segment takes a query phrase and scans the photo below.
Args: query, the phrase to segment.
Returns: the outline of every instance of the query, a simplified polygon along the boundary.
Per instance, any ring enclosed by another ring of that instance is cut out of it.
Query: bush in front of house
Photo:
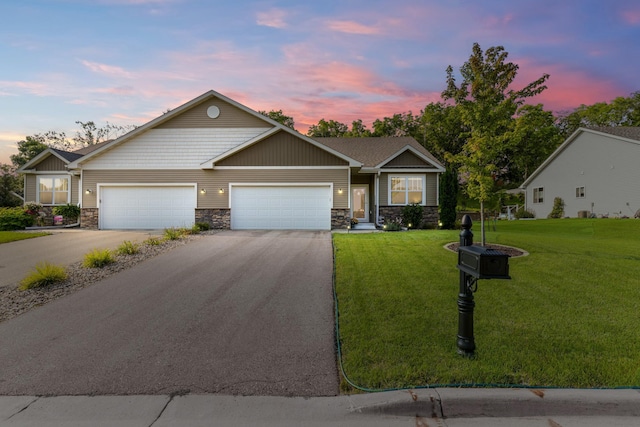
[[[401,231],[402,229],[402,224],[401,220],[398,218],[395,220],[393,220],[385,222],[383,229],[386,231]]]
[[[80,215],[81,211],[79,206],[72,204],[68,204],[64,205],[56,206],[53,209],[53,215],[60,215],[64,218],[71,220],[76,220]]]
[[[130,241],[126,240],[121,243],[116,250],[116,253],[120,255],[131,255],[135,254],[139,252],[139,245]]]
[[[167,228],[165,229],[164,230],[164,236],[166,240],[177,240],[183,237],[185,233],[184,229],[174,228]]]
[[[422,222],[423,214],[423,207],[419,204],[414,203],[404,206],[402,210],[402,223],[406,224],[407,228],[420,228]]]
[[[12,207],[10,208],[0,208],[0,231],[22,230],[33,225],[35,221],[35,216],[30,214],[22,207]]]
[[[565,205],[563,199],[559,197],[555,197],[554,200],[554,204],[552,210],[548,215],[547,217],[548,219],[552,219],[563,218],[564,216],[564,207]]]
[[[87,268],[101,268],[111,263],[116,262],[110,250],[108,249],[95,249],[84,255],[83,266]]]
[[[535,213],[530,210],[526,209],[523,208],[525,207],[522,207],[516,211],[514,215],[516,219],[529,218],[535,218]]]
[[[207,231],[211,229],[211,225],[209,223],[205,222],[196,222],[193,227],[193,228],[198,230],[199,232],[203,231]]]
[[[37,263],[34,271],[28,274],[20,283],[19,290],[27,290],[29,289],[47,286],[63,281],[67,279],[67,274],[65,268],[62,266],[52,264],[48,262]]]

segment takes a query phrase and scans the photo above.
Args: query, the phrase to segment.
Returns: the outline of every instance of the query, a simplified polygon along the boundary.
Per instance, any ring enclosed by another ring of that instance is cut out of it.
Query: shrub
[[[409,205],[404,206],[402,210],[402,222],[407,225],[407,228],[420,228],[422,222],[423,214],[423,206],[414,203]]]
[[[65,218],[72,219],[77,219],[80,215],[81,210],[79,206],[71,204],[65,204],[67,205],[55,206],[53,209],[53,215],[60,215]]]
[[[110,250],[106,249],[95,249],[88,253],[84,255],[83,266],[89,268],[101,268],[115,261],[112,254]]]
[[[12,208],[0,208],[0,231],[20,230],[33,225],[35,220],[35,216],[28,214],[23,207],[14,207]]]
[[[516,211],[514,215],[516,219],[527,218],[535,218],[535,213],[528,209],[524,209],[524,207],[522,207]]]
[[[458,174],[456,170],[449,167],[441,176],[440,183],[441,192],[440,201],[440,221],[441,219],[443,229],[456,229],[456,224],[457,214],[456,209],[459,189]]]
[[[402,229],[402,221],[399,217],[394,220],[386,221],[383,227],[384,231],[401,231]]]
[[[565,205],[563,199],[559,197],[555,197],[554,200],[554,204],[552,210],[548,215],[547,218],[551,219],[554,218],[563,218],[564,216],[564,207]]]
[[[139,245],[130,241],[123,241],[118,247],[116,251],[118,255],[131,255],[135,254],[139,252]]]
[[[205,222],[198,222],[194,224],[194,228],[195,228],[199,231],[207,231],[211,229],[211,225],[209,223]]]
[[[48,262],[37,263],[34,271],[28,274],[20,283],[19,290],[26,290],[34,288],[48,286],[52,284],[66,280],[67,274],[64,267],[52,264]]]
[[[168,240],[177,240],[183,237],[185,233],[184,234],[184,229],[174,228],[168,228],[164,230],[164,235],[167,241]]]
[[[146,245],[153,246],[157,246],[163,243],[164,239],[159,237],[153,236],[151,236],[142,243],[145,243]]]

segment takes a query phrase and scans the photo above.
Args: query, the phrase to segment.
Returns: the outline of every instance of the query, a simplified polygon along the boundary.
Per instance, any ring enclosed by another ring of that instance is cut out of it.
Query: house
[[[215,229],[302,229],[325,230],[347,227],[352,216],[363,222],[379,223],[381,219],[399,216],[403,205],[418,203],[424,206],[425,220],[436,224],[438,220],[438,176],[444,169],[440,162],[412,138],[309,138],[214,91],[210,91],[114,140],[71,153],[48,149],[19,169],[25,176],[25,200],[39,202],[49,208],[57,204],[80,204],[81,210],[80,227],[104,229],[150,229],[190,226],[197,222],[207,222]]]
[[[564,201],[565,216],[572,217],[597,215],[598,216],[633,216],[640,208],[640,169],[638,165],[640,158],[640,127],[603,127],[599,128],[580,128],[565,141],[551,155],[521,186],[525,191],[525,207],[534,212],[537,218],[546,218],[553,208],[554,198],[559,197]]]

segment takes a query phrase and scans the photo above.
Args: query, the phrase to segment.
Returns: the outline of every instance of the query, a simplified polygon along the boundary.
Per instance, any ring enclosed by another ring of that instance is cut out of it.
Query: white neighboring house
[[[586,211],[591,215],[616,217],[621,216],[633,217],[640,208],[640,127],[600,127],[598,128],[579,128],[551,154],[549,158],[522,184],[521,188],[525,190],[525,206],[539,218],[546,218],[551,211],[556,197],[562,198],[565,204],[564,212],[566,217],[578,217],[580,211]]]

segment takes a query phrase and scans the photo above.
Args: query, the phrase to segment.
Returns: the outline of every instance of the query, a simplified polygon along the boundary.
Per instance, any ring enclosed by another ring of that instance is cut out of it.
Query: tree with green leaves
[[[13,207],[22,205],[22,200],[13,193],[20,194],[22,193],[22,181],[16,173],[16,168],[8,164],[0,163],[0,207]]]
[[[384,117],[382,120],[376,119],[373,124],[373,129],[372,136],[379,137],[393,137],[414,136],[419,129],[419,117],[413,115],[411,111],[407,113],[397,113],[390,117]]]
[[[282,110],[272,110],[268,112],[264,111],[259,111],[260,114],[264,115],[277,122],[294,130],[295,130],[294,125],[294,121],[293,117],[285,115]]]
[[[370,137],[372,134],[370,130],[366,128],[361,119],[352,122],[351,129],[345,133],[344,137]]]
[[[428,104],[422,112],[420,119],[420,126],[421,130],[418,135],[414,136],[424,147],[444,164],[446,165],[450,164],[455,156],[461,152],[469,133],[469,128],[463,123],[460,110],[456,105],[451,105],[441,102]]]
[[[307,136],[314,137],[343,137],[347,134],[348,130],[348,126],[346,124],[332,120],[326,121],[324,118],[319,121],[317,125],[312,125],[307,132]]]
[[[563,138],[567,138],[580,127],[597,127],[602,126],[606,127],[625,126],[640,126],[640,91],[632,93],[629,97],[618,97],[609,103],[605,102],[600,102],[588,106],[584,104],[569,113],[565,113],[561,115],[558,121],[558,125],[562,134]]]
[[[458,179],[459,179],[457,171],[451,164],[440,177],[440,219],[443,229],[454,229],[457,216],[457,204],[459,185]]]
[[[27,136],[24,140],[17,142],[18,153],[10,156],[11,162],[16,168],[20,168],[33,158],[48,148],[46,143],[46,139],[43,135],[38,134],[31,136]]]
[[[460,110],[462,122],[469,128],[470,133],[461,151],[454,159],[460,166],[460,170],[466,181],[466,191],[469,196],[479,201],[481,212],[482,244],[487,243],[484,228],[484,204],[493,196],[495,182],[500,173],[497,163],[497,159],[502,159],[513,131],[517,109],[524,104],[525,100],[540,93],[547,88],[544,84],[550,75],[546,74],[518,91],[510,88],[516,77],[519,66],[507,61],[508,54],[502,46],[491,47],[484,52],[478,43],[474,43],[471,56],[460,68],[462,82],[457,85],[452,66],[447,67],[447,87],[442,93],[443,99],[453,101]]]

